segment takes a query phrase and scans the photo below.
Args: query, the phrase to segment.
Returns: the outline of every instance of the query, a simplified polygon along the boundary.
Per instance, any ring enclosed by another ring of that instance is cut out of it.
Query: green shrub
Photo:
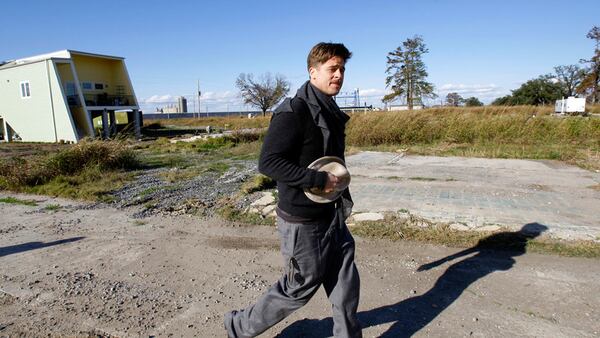
[[[239,143],[249,143],[257,141],[261,141],[263,140],[266,133],[266,129],[262,129],[264,130],[257,131],[245,132],[239,131],[235,131],[233,132],[231,137],[232,137],[236,144]]]
[[[192,144],[199,152],[203,152],[215,150],[223,148],[229,148],[234,146],[234,140],[229,137],[216,137],[210,138],[204,140],[200,140],[193,143]]]
[[[261,174],[256,175],[250,180],[244,183],[241,189],[243,193],[248,194],[255,192],[273,188],[276,186],[276,182],[270,178]]]

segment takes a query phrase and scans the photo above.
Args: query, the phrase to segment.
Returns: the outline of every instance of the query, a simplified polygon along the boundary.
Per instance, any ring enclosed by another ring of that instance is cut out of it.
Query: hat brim
[[[337,189],[326,194],[322,189],[315,188],[309,189],[304,189],[305,196],[316,203],[329,203],[338,199],[346,188],[349,186],[351,179],[350,174],[346,167],[344,162],[341,158],[333,156],[326,156],[318,159],[311,163],[308,167],[310,169],[327,172],[337,176],[340,180]]]

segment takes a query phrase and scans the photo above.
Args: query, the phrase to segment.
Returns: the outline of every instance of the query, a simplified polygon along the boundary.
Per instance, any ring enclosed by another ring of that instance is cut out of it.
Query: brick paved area
[[[526,223],[537,222],[548,226],[551,234],[563,238],[600,240],[600,174],[554,161],[417,156],[405,156],[393,153],[363,152],[347,157],[347,164],[352,176],[351,190],[355,203],[355,211],[397,211],[405,209],[414,214],[436,221],[465,224],[471,228],[478,228],[491,225],[499,225],[519,228]]]

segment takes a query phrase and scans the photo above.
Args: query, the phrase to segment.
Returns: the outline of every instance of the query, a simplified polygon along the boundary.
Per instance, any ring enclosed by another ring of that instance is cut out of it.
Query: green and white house
[[[85,137],[109,137],[125,126],[140,137],[141,113],[123,57],[94,54],[70,50],[64,50],[51,53],[0,63],[0,134],[3,141],[44,142],[77,142]]]

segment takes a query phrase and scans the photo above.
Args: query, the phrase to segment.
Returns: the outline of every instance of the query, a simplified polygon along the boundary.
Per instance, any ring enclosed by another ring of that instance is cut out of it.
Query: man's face
[[[345,61],[340,56],[334,56],[325,62],[309,68],[310,80],[311,84],[318,88],[322,92],[329,96],[334,96],[338,94],[342,87],[344,78],[345,66]]]

